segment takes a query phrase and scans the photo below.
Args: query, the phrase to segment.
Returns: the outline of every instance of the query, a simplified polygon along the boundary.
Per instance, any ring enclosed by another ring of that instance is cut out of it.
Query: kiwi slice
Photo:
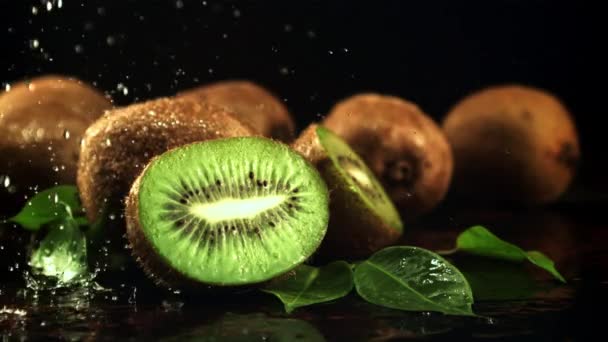
[[[403,227],[399,213],[379,182],[364,162],[350,147],[347,143],[327,128],[312,123],[292,145],[294,149],[302,154],[318,168],[330,188],[331,194],[330,208],[331,212],[331,218],[330,227],[321,252],[332,256],[349,258],[364,257],[383,247],[392,244],[402,235]]]
[[[266,89],[252,82],[239,80],[233,80],[214,83],[180,93],[179,96],[187,97],[195,99],[199,101],[208,102],[226,107],[234,113],[236,117],[250,125],[263,136],[270,137],[285,142],[291,142],[294,137],[294,131],[295,123],[288,110],[278,98]]]
[[[262,282],[288,271],[308,258],[319,246],[326,232],[329,216],[329,200],[327,187],[314,167],[286,145],[262,137],[241,137],[215,140],[187,145],[169,151],[152,160],[146,167],[131,188],[126,207],[127,233],[135,257],[146,273],[159,284],[187,288],[196,284],[235,286]]]
[[[77,177],[77,183],[84,208],[90,221],[95,222],[100,218],[100,214],[106,211],[108,216],[117,216],[124,208],[122,203],[134,181],[146,164],[155,156],[175,147],[194,142],[227,137],[255,135],[254,130],[236,118],[223,107],[193,101],[185,99],[161,98],[116,109],[109,112],[90,126],[85,132],[81,146]]]

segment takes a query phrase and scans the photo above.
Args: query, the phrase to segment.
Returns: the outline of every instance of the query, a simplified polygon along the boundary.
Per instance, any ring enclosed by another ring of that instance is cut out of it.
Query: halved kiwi
[[[329,216],[327,187],[314,167],[286,145],[262,137],[242,137],[215,140],[187,145],[169,151],[153,159],[146,167],[131,188],[126,207],[127,233],[135,257],[146,273],[160,285],[188,288],[199,284],[237,286],[262,282],[288,271],[304,261],[317,249],[326,232]]]
[[[313,124],[306,129],[294,143],[292,147],[315,165],[319,170],[327,183],[331,193],[330,209],[331,213],[330,227],[322,248],[321,253],[337,257],[353,258],[366,256],[382,248],[395,242],[402,235],[403,227],[399,213],[379,182],[365,163],[341,138],[326,128]]]
[[[86,131],[81,146],[77,178],[77,182],[83,205],[91,222],[95,222],[104,210],[110,215],[118,216],[123,210],[123,201],[137,176],[148,162],[154,157],[172,148],[193,142],[228,137],[254,135],[254,130],[234,117],[223,107],[182,99],[163,98],[121,108],[111,111],[91,125]]]
[[[208,102],[227,107],[230,111],[234,112],[236,117],[250,125],[262,135],[268,137],[280,140],[284,142],[290,142],[293,140],[295,127],[294,121],[287,109],[279,99],[266,89],[252,82],[246,81],[235,80],[231,81],[223,81],[207,85],[180,93],[178,96],[193,98],[201,101]]]

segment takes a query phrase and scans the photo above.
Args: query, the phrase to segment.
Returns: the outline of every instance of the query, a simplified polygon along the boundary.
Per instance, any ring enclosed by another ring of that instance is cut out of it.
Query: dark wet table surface
[[[481,318],[446,316],[441,314],[405,312],[375,306],[364,302],[353,294],[342,300],[298,309],[290,315],[283,313],[281,304],[272,297],[253,292],[194,297],[160,291],[138,277],[137,271],[112,284],[112,289],[48,290],[34,290],[24,286],[20,278],[5,272],[0,287],[0,335],[5,340],[97,340],[127,340],[278,341],[394,341],[411,339],[468,340],[563,340],[601,339],[603,318],[608,296],[608,201],[566,203],[542,209],[484,210],[442,209],[430,219],[410,225],[403,242],[435,250],[451,248],[458,232],[473,224],[483,224],[501,237],[526,249],[540,250],[555,260],[558,268],[569,281],[564,286],[532,267],[467,257],[457,256],[452,260],[469,278],[476,296],[475,311]]]

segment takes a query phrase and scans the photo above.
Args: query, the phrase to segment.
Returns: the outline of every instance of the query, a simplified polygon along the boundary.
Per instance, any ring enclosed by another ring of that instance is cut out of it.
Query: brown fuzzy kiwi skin
[[[317,124],[311,124],[301,134],[291,146],[306,159],[317,168],[328,186],[330,193],[330,220],[327,233],[318,252],[320,256],[327,256],[351,259],[363,258],[382,248],[395,243],[402,235],[384,222],[382,218],[370,211],[364,210],[367,204],[358,196],[354,195],[344,177],[336,168],[322,146],[316,133]]]
[[[457,103],[444,119],[443,126],[454,152],[455,162],[454,195],[458,197],[530,205],[547,203],[556,200],[567,188],[573,178],[580,155],[580,151],[577,133],[574,123],[568,111],[556,97],[542,90],[526,86],[516,85],[493,86],[472,94]]]
[[[451,150],[446,138],[438,125],[416,105],[397,97],[370,93],[365,93],[352,96],[336,104],[322,123],[343,138],[361,156],[378,178],[406,221],[410,221],[430,211],[445,197],[452,177],[453,161]]]
[[[98,91],[76,79],[59,76],[49,75],[13,84],[10,90],[0,95],[0,174],[7,174],[16,191],[9,195],[3,186],[0,190],[0,200],[6,204],[23,205],[24,195],[33,193],[35,187],[39,190],[58,184],[71,184],[75,182],[81,136],[90,124],[106,110],[112,107],[111,101]],[[10,211],[18,208],[4,209]]]
[[[293,119],[287,109],[277,97],[267,90],[251,81],[234,80],[232,81],[224,81],[211,84],[183,92],[178,94],[178,96],[189,97],[227,107],[240,119],[248,124],[258,131],[261,135],[282,141],[288,143],[294,139],[295,131],[295,124]]]
[[[106,209],[116,214],[123,211],[123,201],[132,184],[146,164],[154,157],[172,148],[193,142],[228,137],[256,135],[254,130],[234,117],[224,108],[217,106],[185,99],[163,98],[113,110],[109,112],[89,127],[85,133],[81,148],[77,179],[77,183],[83,205],[91,222],[95,222],[100,214]]]

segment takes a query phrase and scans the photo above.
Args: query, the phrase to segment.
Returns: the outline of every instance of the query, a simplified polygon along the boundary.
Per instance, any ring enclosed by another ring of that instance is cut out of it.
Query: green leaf
[[[277,278],[268,284],[262,291],[273,294],[283,302],[286,312],[290,313],[296,308],[313,304],[334,300],[345,296],[353,289],[353,277],[351,268],[349,264],[343,261],[337,261],[320,268],[304,265],[300,265],[296,269],[285,276]]]
[[[430,251],[415,247],[398,246],[384,249],[376,253],[356,267],[354,274],[355,287],[359,295],[368,302],[386,307],[410,311],[435,311],[453,315],[475,315],[472,311],[473,297],[471,289],[467,281],[458,269],[440,256]]]
[[[10,221],[17,223],[29,230],[39,230],[41,226],[56,221],[60,221],[68,217],[74,216],[82,211],[76,186],[71,185],[61,185],[46,190],[39,193],[27,202],[23,209],[15,216],[10,219]]]
[[[485,228],[481,226],[473,226],[463,232],[458,236],[456,246],[457,250],[475,255],[516,262],[521,262],[528,260],[535,265],[547,271],[559,280],[565,283],[565,280],[555,267],[554,262],[549,258],[540,252],[536,251],[532,251],[526,252],[522,249],[514,245],[502,240]]]
[[[557,270],[553,261],[548,257],[542,253],[538,251],[528,251],[526,254],[529,261],[535,265],[545,270],[546,270],[559,280],[564,283],[566,283],[566,281],[563,277]]]
[[[30,259],[30,265],[37,273],[58,279],[59,284],[66,284],[83,278],[83,276],[88,275],[87,256],[86,238],[79,228],[76,222],[71,217],[59,222],[51,225],[48,233],[42,240],[37,249],[34,250]]]
[[[473,226],[460,234],[457,239],[456,245],[457,249],[471,254],[496,258],[498,259],[521,262],[526,259],[525,253],[523,250],[516,246],[500,239],[484,227],[480,226]]]

